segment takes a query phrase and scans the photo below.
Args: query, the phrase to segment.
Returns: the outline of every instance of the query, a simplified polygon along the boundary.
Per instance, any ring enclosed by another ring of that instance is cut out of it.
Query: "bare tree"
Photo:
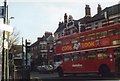
[[[19,36],[20,38],[19,34],[21,34],[14,28],[12,33],[9,33],[9,48],[7,49],[10,49],[12,45],[17,45],[19,42]],[[0,35],[0,54],[2,52],[2,48],[3,38],[3,32],[1,30]]]
[[[17,45],[19,42],[19,36],[20,38],[19,34],[21,34],[14,28],[12,33],[9,34],[9,49],[10,49],[12,45]]]

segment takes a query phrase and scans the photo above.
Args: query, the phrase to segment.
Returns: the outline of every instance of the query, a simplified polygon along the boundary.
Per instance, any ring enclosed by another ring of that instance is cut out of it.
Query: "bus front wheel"
[[[64,73],[63,74],[63,69],[59,67],[57,70],[58,72],[59,77],[63,77]]]

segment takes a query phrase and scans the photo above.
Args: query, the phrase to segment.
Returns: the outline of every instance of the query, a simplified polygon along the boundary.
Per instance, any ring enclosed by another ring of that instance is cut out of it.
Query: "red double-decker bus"
[[[104,26],[106,27],[98,28],[93,30],[89,30],[84,32],[79,33],[66,36],[63,37],[56,40],[56,45],[55,49],[57,60],[59,57],[59,61],[61,61],[61,64],[57,68],[59,76],[64,76],[62,75],[71,73],[73,74],[82,73],[94,73],[98,74],[102,76],[108,76],[114,73],[116,73],[116,74],[120,72],[120,24],[113,24],[115,25]]]

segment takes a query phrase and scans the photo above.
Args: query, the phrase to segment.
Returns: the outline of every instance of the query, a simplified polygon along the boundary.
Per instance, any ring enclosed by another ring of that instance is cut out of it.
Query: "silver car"
[[[45,72],[49,73],[47,72],[53,72],[54,69],[52,65],[43,65],[41,66],[37,66],[37,70],[41,73],[47,73]]]

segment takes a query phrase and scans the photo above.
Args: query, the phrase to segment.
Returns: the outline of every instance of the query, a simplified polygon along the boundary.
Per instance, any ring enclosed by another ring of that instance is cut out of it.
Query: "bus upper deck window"
[[[96,37],[94,33],[92,34],[90,34],[90,39],[92,39],[90,40],[95,39],[95,37]]]
[[[113,36],[114,34],[114,30],[112,29],[110,30],[108,30],[108,36]]]
[[[81,36],[80,38],[80,42],[83,42],[85,40],[85,36]]]
[[[70,43],[70,41],[69,40],[65,40],[65,42],[64,40],[62,44],[65,45]]]
[[[90,35],[87,35],[86,38],[86,40],[90,40]]]
[[[101,38],[104,37],[108,36],[107,35],[107,31],[103,31],[102,33],[101,31]]]
[[[75,43],[78,42],[78,38],[74,38],[76,39],[72,39],[71,42],[71,43]]]
[[[100,32],[98,33],[96,33],[96,38],[100,38],[101,34]]]
[[[120,35],[120,29],[115,29],[115,35]]]

